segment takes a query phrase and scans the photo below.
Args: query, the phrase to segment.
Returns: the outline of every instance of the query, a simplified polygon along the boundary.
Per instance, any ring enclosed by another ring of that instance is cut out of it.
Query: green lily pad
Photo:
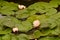
[[[27,32],[33,28],[31,23],[29,21],[26,21],[22,22],[23,23],[19,26],[18,27],[19,31],[23,32]],[[27,26],[27,24],[28,24],[28,25]]]
[[[2,36],[2,40],[10,40],[10,38],[11,38],[9,34],[8,34],[4,36]]]
[[[2,30],[1,29],[0,34],[7,34],[12,32],[13,31],[9,28],[6,28],[8,29]]]
[[[2,1],[0,4],[3,4],[1,5],[0,6],[1,8],[0,13],[4,15],[14,15],[15,13],[13,12],[19,9],[17,8],[18,6],[19,5],[12,2],[8,3],[10,2]]]
[[[58,37],[46,37],[39,39],[40,40],[60,40],[60,38]]]
[[[17,19],[13,17],[6,17],[5,19],[4,17],[3,25],[4,25],[11,28],[16,27],[17,27],[17,24],[18,26],[21,22]]]
[[[17,35],[18,39],[19,40],[29,40],[27,35],[25,34],[20,34],[18,37]]]

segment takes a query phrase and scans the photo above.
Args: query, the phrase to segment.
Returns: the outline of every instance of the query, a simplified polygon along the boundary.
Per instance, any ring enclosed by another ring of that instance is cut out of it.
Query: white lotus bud
[[[40,25],[40,21],[39,20],[35,20],[33,23],[34,28],[39,26]]]
[[[26,8],[26,6],[22,5],[18,5],[18,8],[21,9],[21,10]]]
[[[35,40],[37,40],[36,38]]]
[[[18,28],[16,27],[12,29],[14,33],[15,32],[18,32]]]

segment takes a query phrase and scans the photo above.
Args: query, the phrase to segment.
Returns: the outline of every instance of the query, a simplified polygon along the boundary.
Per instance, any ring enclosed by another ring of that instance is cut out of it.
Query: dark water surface
[[[40,1],[49,2],[51,0],[7,0],[5,1],[14,2],[25,5],[26,6],[28,6],[36,2],[42,2]]]

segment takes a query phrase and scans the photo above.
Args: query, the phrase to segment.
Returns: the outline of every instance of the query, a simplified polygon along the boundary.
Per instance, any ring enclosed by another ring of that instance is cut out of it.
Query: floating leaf
[[[31,23],[27,21],[26,21],[22,22],[22,23],[19,27],[18,25],[19,31],[26,32],[27,32],[33,28]],[[28,24],[28,25],[27,26],[27,24]]]
[[[7,29],[0,31],[0,34],[7,34],[12,32],[12,30],[8,28],[9,29]]]
[[[24,9],[24,10],[17,11],[16,14],[17,14],[16,17],[20,19],[27,18],[29,17],[29,12],[28,11]]]
[[[36,30],[33,34],[34,39],[35,38],[39,38],[42,34],[39,30]]]
[[[2,1],[0,4],[1,4],[3,5],[0,5],[1,9],[0,8],[0,13],[4,15],[14,15],[15,13],[14,12],[19,9],[16,7],[19,5],[12,2],[8,3],[10,2]]]
[[[10,40],[10,38],[11,38],[9,34],[8,34],[4,36],[2,36],[2,40]]]
[[[17,27],[17,24],[18,26],[21,22],[17,19],[13,17],[6,17],[3,22],[3,26],[4,25],[11,28],[16,27]]]
[[[39,39],[40,40],[60,40],[60,38],[58,37],[46,37]]]
[[[19,40],[29,40],[27,35],[25,34],[19,34],[21,35],[17,36]]]
[[[47,10],[46,15],[51,16],[49,15],[53,15],[57,13],[57,10],[53,8],[49,9],[45,9]]]
[[[11,40],[18,40],[17,36],[12,34],[11,35]]]

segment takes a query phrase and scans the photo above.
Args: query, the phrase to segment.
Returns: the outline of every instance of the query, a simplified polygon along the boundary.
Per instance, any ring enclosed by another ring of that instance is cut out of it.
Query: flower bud
[[[39,20],[35,20],[33,23],[34,28],[39,26],[40,25],[40,21]]]
[[[18,32],[18,28],[16,27],[12,29],[14,33],[15,32]]]
[[[21,10],[26,8],[26,6],[22,5],[18,5],[18,8]]]

